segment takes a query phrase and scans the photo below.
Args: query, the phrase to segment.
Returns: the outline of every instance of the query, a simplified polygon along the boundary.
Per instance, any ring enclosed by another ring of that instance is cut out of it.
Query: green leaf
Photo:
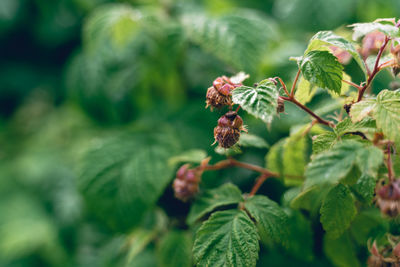
[[[187,219],[187,224],[193,224],[197,220],[219,207],[229,205],[236,204],[243,201],[242,193],[238,187],[230,183],[225,184],[217,188],[205,191],[201,196],[197,197],[192,205],[189,213]]]
[[[368,174],[362,174],[355,185],[353,185],[354,192],[356,196],[357,196],[364,202],[370,205],[373,199],[375,191],[376,183],[376,179],[372,176]]]
[[[160,266],[165,267],[174,267],[178,266],[187,267],[193,266],[192,263],[192,253],[191,249],[193,242],[190,233],[183,231],[174,230],[169,232],[164,236],[163,236],[158,245],[158,257]]]
[[[215,153],[221,155],[229,157],[227,156],[232,156],[243,153],[242,152],[242,151],[238,145],[236,143],[235,145],[229,148],[223,148],[219,146],[218,146],[214,149]]]
[[[312,84],[303,77],[300,77],[299,82],[297,86],[297,88],[295,92],[295,97],[301,104],[305,104],[311,101],[312,97],[313,98],[317,91],[318,87],[314,84]]]
[[[353,27],[354,34],[353,32],[353,40],[357,40],[362,37],[369,33],[376,31],[379,31],[390,37],[400,37],[399,32],[399,28],[393,25],[378,23],[380,22],[374,22],[370,23],[356,23],[348,26]]]
[[[384,156],[382,150],[374,146],[369,146],[362,149],[357,153],[356,163],[360,170],[363,174],[367,174],[376,177],[379,168],[383,162]]]
[[[266,162],[266,165],[269,170],[276,173],[283,174],[284,165],[283,162],[283,147],[287,139],[283,139],[273,145],[268,152],[265,158]]]
[[[260,82],[256,88],[249,87],[245,86],[238,87],[232,91],[232,99],[235,104],[241,105],[242,108],[252,115],[262,120],[267,123],[271,122],[276,112],[278,96],[278,91],[276,86],[272,81],[265,80]]]
[[[186,151],[176,156],[172,157],[168,160],[168,164],[172,166],[175,166],[180,163],[199,163],[204,159],[207,157],[207,153],[203,150],[198,149],[194,149],[192,150]]]
[[[354,123],[352,121],[349,117],[343,120],[337,124],[335,129],[334,130],[336,134],[340,137],[346,133],[358,132],[367,133],[374,133],[376,130],[376,123],[374,119],[368,117]]]
[[[249,267],[256,266],[256,262],[258,258],[259,244],[259,237],[256,226],[243,210],[228,210],[213,213],[209,219],[204,223],[197,232],[193,249],[193,253],[195,262],[198,266],[228,266]]]
[[[325,198],[323,202],[320,210],[321,216],[320,220],[324,228],[329,236],[333,238],[337,238],[349,227],[351,222],[354,218],[357,212],[355,205],[353,196],[347,186],[339,184],[332,188],[329,192]]]
[[[275,202],[271,200],[266,196],[256,195],[246,200],[245,205],[246,209],[255,220],[257,224],[261,237],[263,238],[267,237],[272,239],[273,241],[282,243],[283,244],[287,243],[288,235],[288,227],[287,223],[288,217],[281,207]]]
[[[354,245],[351,240],[348,233],[345,233],[336,239],[331,238],[325,234],[324,239],[324,251],[326,255],[331,261],[335,266],[342,267],[353,267],[361,266],[355,253],[355,249]]]
[[[313,137],[313,146],[312,144],[313,155],[315,155],[320,153],[329,149],[334,145],[335,145],[337,139],[337,135],[333,132],[327,132],[323,133]]]
[[[353,122],[361,121],[361,120],[370,115],[373,110],[375,109],[376,101],[375,99],[365,99],[361,101],[356,103],[354,103],[351,107],[350,112],[350,116]]]
[[[283,173],[284,177],[285,185],[301,185],[304,179],[301,178],[304,174],[305,167],[309,161],[307,152],[308,148],[307,135],[304,135],[302,131],[300,131],[287,138],[283,146],[283,162],[288,163],[283,165]],[[290,176],[299,176],[295,178]]]
[[[106,141],[99,141],[95,148],[86,155],[78,184],[80,190],[83,194],[90,210],[106,222],[112,228],[124,231],[129,229],[138,224],[145,211],[154,205],[172,178],[174,169],[168,165],[168,159],[179,151],[179,147],[172,133],[162,131],[158,134],[131,134]]]
[[[263,148],[269,148],[269,144],[262,138],[258,136],[251,134],[246,133],[242,133],[238,142],[239,146],[248,147],[253,147],[262,149]]]
[[[337,183],[340,179],[344,178],[351,170],[357,155],[357,151],[363,147],[360,143],[352,141],[344,141],[334,146],[331,150],[326,151],[319,154],[308,164],[305,174],[307,179],[305,185],[306,188],[310,187],[317,184],[322,184],[326,183],[331,184]]]
[[[380,237],[383,237],[389,230],[389,223],[381,214],[380,210],[373,207],[362,211],[356,216],[356,217],[352,223],[350,229],[352,236],[356,242],[360,245],[364,246],[370,240],[375,240]]]
[[[291,202],[291,207],[294,209],[304,209],[310,211],[310,212],[313,217],[320,213],[319,212],[322,202],[332,187],[331,185],[326,185],[328,186],[315,186],[308,188],[304,190],[294,198]]]
[[[327,51],[311,51],[304,55],[304,56],[298,63],[304,77],[306,79],[312,83],[317,85],[322,88],[330,90],[340,95],[342,85],[343,69],[342,65],[337,61],[337,58]]]
[[[335,34],[331,31],[320,31],[312,37],[307,48],[306,53],[310,51],[317,50],[325,46],[335,46],[346,51],[352,55],[355,60],[359,65],[365,74],[367,74],[366,68],[364,62],[356,49],[353,44],[344,38]]]
[[[396,92],[387,90],[382,90],[378,95],[376,101],[376,106],[374,111],[373,116],[376,120],[377,127],[382,129],[384,135],[390,140],[396,142],[397,145],[400,145],[400,92]]]

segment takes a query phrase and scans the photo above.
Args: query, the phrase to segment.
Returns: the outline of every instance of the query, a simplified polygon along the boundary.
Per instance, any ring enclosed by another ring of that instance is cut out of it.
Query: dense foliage
[[[40,0],[1,0],[0,5],[0,36],[1,40],[0,103],[1,138],[0,163],[0,266],[285,266],[291,264],[311,266],[348,266],[398,264],[400,256],[399,235],[400,183],[396,175],[400,174],[400,94],[399,90],[400,52],[399,20],[376,18],[398,16],[400,6],[398,1],[315,0],[265,1],[151,1],[62,0],[49,2]]]

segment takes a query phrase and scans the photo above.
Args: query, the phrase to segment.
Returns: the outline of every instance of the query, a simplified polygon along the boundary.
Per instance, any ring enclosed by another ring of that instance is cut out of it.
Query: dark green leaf
[[[165,267],[174,267],[178,266],[187,267],[193,266],[192,263],[192,252],[191,250],[193,243],[190,232],[178,231],[169,231],[165,236],[163,236],[158,245],[158,257],[160,266]]]
[[[324,236],[324,251],[326,255],[331,261],[335,266],[342,267],[355,267],[360,266],[360,264],[355,253],[355,248],[353,243],[348,234],[349,233],[345,233],[336,239],[331,238],[328,236]]]
[[[267,237],[272,239],[273,241],[283,243],[283,244],[287,243],[288,235],[288,223],[287,225],[288,216],[277,203],[271,200],[267,196],[256,195],[246,200],[245,205],[246,209],[255,220],[257,223],[258,228],[260,232],[260,236],[263,238]]]
[[[230,183],[227,183],[217,188],[205,191],[201,196],[197,197],[195,201],[192,205],[189,213],[187,219],[188,224],[192,224],[199,219],[216,208],[222,206],[236,204],[243,201],[242,193],[238,187]]]
[[[327,51],[311,51],[304,55],[304,56],[298,63],[304,77],[306,79],[322,88],[327,89],[340,94],[342,85],[343,69],[342,65],[337,61],[337,58]]]
[[[241,105],[241,107],[249,113],[258,118],[262,119],[264,122],[269,123],[272,121],[273,117],[276,113],[277,104],[278,96],[278,91],[276,86],[272,81],[265,80],[260,82],[256,88],[244,86],[239,87],[232,91],[232,99],[235,104]]]
[[[332,188],[329,192],[325,198],[320,209],[321,217],[320,219],[324,229],[326,230],[328,235],[333,238],[337,238],[349,227],[351,222],[354,218],[357,212],[355,205],[353,196],[347,186],[339,184]]]
[[[228,210],[213,213],[209,219],[201,226],[196,235],[193,252],[195,263],[199,266],[227,266],[250,267],[254,267],[258,258],[259,244],[259,237],[256,226],[243,210]]]

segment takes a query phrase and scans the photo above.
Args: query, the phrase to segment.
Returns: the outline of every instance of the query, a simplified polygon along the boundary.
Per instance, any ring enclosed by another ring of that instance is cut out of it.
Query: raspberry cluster
[[[388,184],[381,187],[377,190],[377,197],[376,202],[382,213],[390,217],[397,217],[400,213],[400,179],[398,179]]]
[[[369,249],[371,254],[368,259],[367,263],[369,267],[400,267],[400,248],[399,237],[393,236],[388,236],[388,241],[386,245],[378,247],[376,241],[375,241],[370,249]]]
[[[197,194],[199,190],[199,184],[203,170],[194,169],[190,169],[190,164],[185,164],[179,168],[176,174],[176,177],[173,183],[173,187],[175,195],[175,197],[185,202],[187,201]]]
[[[240,132],[245,129],[243,126],[243,121],[241,117],[234,111],[230,111],[218,119],[218,125],[214,129],[214,134],[215,142],[218,142],[221,147],[226,148],[232,147],[233,145],[237,143],[240,137]]]

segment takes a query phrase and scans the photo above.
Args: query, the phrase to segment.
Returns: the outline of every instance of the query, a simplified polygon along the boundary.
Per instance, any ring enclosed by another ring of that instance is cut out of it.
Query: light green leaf
[[[322,202],[332,187],[331,185],[326,185],[324,186],[315,186],[308,188],[304,190],[293,199],[291,203],[291,207],[294,209],[304,209],[310,211],[310,212],[313,217],[320,213],[319,212]]]
[[[175,166],[180,163],[199,163],[204,159],[207,157],[207,153],[203,150],[198,149],[194,149],[192,150],[186,151],[176,156],[172,157],[168,160],[168,164],[172,166]]]
[[[312,84],[303,77],[300,77],[299,82],[297,86],[297,88],[295,92],[295,97],[300,103],[305,104],[311,101],[312,97],[313,98],[317,91],[318,87],[314,84]]]
[[[256,195],[246,200],[245,205],[246,210],[250,213],[251,217],[253,217],[257,223],[258,228],[260,232],[260,236],[263,238],[271,238],[273,241],[282,243],[283,244],[287,243],[288,235],[288,223],[287,225],[288,216],[277,203],[271,200],[267,196]]]
[[[275,172],[281,174],[283,174],[283,167],[284,169],[283,160],[283,147],[287,139],[283,139],[273,145],[268,152],[265,158],[267,167],[270,171]]]
[[[343,69],[342,65],[337,61],[337,58],[327,51],[311,51],[304,55],[304,57],[298,63],[304,77],[306,79],[312,83],[317,85],[322,88],[330,90],[340,95],[342,85]]]
[[[321,153],[316,156],[308,165],[305,174],[307,179],[305,185],[306,188],[310,187],[317,184],[333,184],[337,183],[340,179],[344,178],[351,170],[357,155],[357,151],[364,147],[360,143],[352,141],[344,141],[339,143],[329,150]]]
[[[313,155],[319,154],[320,153],[331,148],[332,146],[336,144],[337,139],[337,135],[333,132],[327,132],[323,133],[313,137],[313,146],[312,144]]]
[[[338,137],[342,136],[346,133],[358,132],[367,133],[374,133],[376,130],[376,121],[371,118],[367,117],[359,121],[353,123],[350,118],[347,118],[343,120],[337,124],[335,129],[334,130]]]
[[[370,115],[371,113],[375,108],[376,104],[376,100],[374,99],[365,99],[361,101],[356,103],[354,103],[351,107],[350,112],[350,116],[353,122],[356,122],[361,120]]]
[[[336,239],[331,238],[325,234],[324,239],[324,251],[326,255],[336,267],[354,267],[361,266],[355,253],[355,249],[354,245],[351,240],[348,233],[345,233]]]
[[[247,147],[264,148],[269,148],[269,144],[262,138],[258,136],[251,134],[246,133],[242,133],[238,142],[239,146]]]
[[[258,118],[262,119],[264,122],[269,123],[272,121],[273,117],[276,113],[278,95],[278,91],[276,86],[272,81],[265,80],[260,82],[256,88],[244,86],[239,87],[232,91],[232,99],[235,104],[241,105],[241,107],[249,113]]]
[[[383,162],[384,156],[382,150],[377,147],[373,146],[368,146],[358,151],[357,154],[356,163],[362,173],[365,174],[372,175],[370,176],[376,177],[379,168]]]
[[[159,262],[161,267],[174,267],[178,266],[187,267],[193,266],[192,263],[192,253],[191,248],[193,244],[192,238],[189,232],[174,230],[169,232],[164,236],[163,236],[158,245],[158,256]]]
[[[396,92],[387,90],[382,90],[378,95],[376,101],[376,107],[373,113],[373,117],[376,119],[376,123],[378,128],[382,129],[383,133],[389,140],[394,141],[398,146],[400,143],[400,92]]]
[[[283,172],[285,184],[289,186],[294,185],[301,185],[304,179],[300,178],[304,175],[305,166],[308,164],[309,158],[307,152],[308,148],[307,135],[304,135],[302,131],[300,131],[287,138],[283,146],[283,155],[282,155],[284,163],[291,163],[289,164],[283,164]],[[298,176],[298,178],[290,177],[292,176]]]
[[[238,187],[230,183],[227,183],[217,188],[205,191],[201,196],[197,197],[192,205],[189,213],[187,219],[187,224],[192,224],[199,219],[216,208],[222,206],[236,204],[243,201],[242,193]]]
[[[379,31],[390,37],[399,37],[399,30],[396,26],[387,24],[383,24],[378,22],[374,22],[370,23],[356,23],[348,26],[353,27],[354,34],[353,32],[353,40],[357,40],[362,37],[369,33],[376,31]]]
[[[325,46],[335,46],[348,52],[352,55],[355,60],[359,65],[364,73],[367,74],[366,68],[364,62],[356,49],[353,44],[344,38],[335,34],[331,31],[320,31],[312,37],[307,48],[306,53],[310,51],[317,50]]]
[[[354,218],[357,212],[355,205],[353,196],[347,186],[339,184],[332,188],[329,192],[325,198],[323,202],[320,210],[321,216],[320,220],[324,228],[329,236],[333,238],[337,238],[349,227],[351,222]]]
[[[258,258],[259,246],[259,237],[256,226],[243,210],[227,210],[213,213],[209,219],[204,223],[197,232],[193,250],[195,263],[199,266],[216,266],[214,267],[225,266],[252,267],[256,266],[256,262]]]

